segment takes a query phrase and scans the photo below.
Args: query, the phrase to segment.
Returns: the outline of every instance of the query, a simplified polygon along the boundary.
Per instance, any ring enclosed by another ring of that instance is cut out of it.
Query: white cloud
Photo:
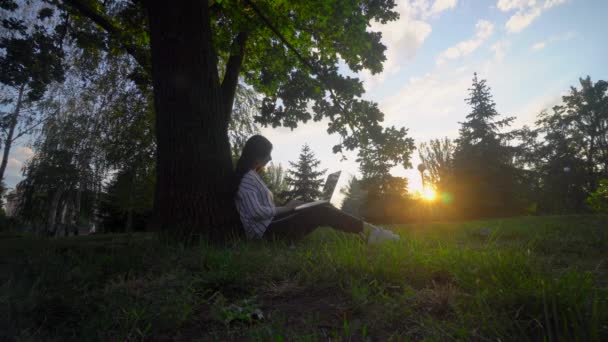
[[[516,10],[516,13],[512,15],[506,23],[505,27],[509,33],[517,33],[522,31],[541,15],[543,11],[566,2],[566,0],[547,0],[543,1],[539,0],[498,0],[497,5],[498,9],[504,12],[508,12]]]
[[[457,0],[436,0],[430,10],[430,15],[433,15],[449,9],[455,8],[457,4]]]
[[[400,16],[398,20],[382,24],[378,22],[371,23],[371,31],[382,31],[382,42],[387,46],[386,55],[387,59],[384,65],[384,72],[388,74],[398,72],[403,61],[412,59],[415,55],[418,49],[430,34],[432,30],[431,25],[426,22],[422,19],[425,4],[424,3],[417,5],[408,1],[402,1],[397,4],[396,10]]]
[[[31,148],[24,146],[18,146],[10,153],[5,174],[5,180],[7,187],[14,187],[18,181],[19,181],[23,178],[22,173],[22,169],[24,165],[34,154],[33,150]]]
[[[474,51],[488,38],[493,34],[494,26],[491,22],[484,20],[479,20],[476,25],[476,33],[473,38],[459,43],[454,46],[447,49],[438,55],[436,62],[439,66],[444,63],[449,59],[456,59],[470,54]]]
[[[540,16],[541,12],[541,8],[533,8],[529,10],[524,12],[524,11],[517,12],[515,15],[511,16],[505,25],[507,29],[507,31],[512,33],[516,33],[520,32],[532,23],[536,18]]]
[[[464,67],[453,70],[443,71],[436,70],[421,77],[413,77],[400,89],[380,102],[380,107],[385,114],[385,121],[387,125],[405,126],[412,129],[411,133],[414,137],[426,140],[429,136],[434,137],[457,134],[457,122],[462,118],[453,115],[464,115],[466,111],[466,105],[464,99],[467,93],[467,89],[470,84],[473,70]]]
[[[381,74],[373,75],[367,71],[362,71],[360,75],[368,89],[379,83],[383,82],[386,76],[399,72],[403,64],[413,59],[416,55],[417,51],[432,32],[432,27],[428,20],[431,17],[437,16],[440,13],[453,8],[457,5],[458,0],[436,0],[431,4],[431,0],[402,0],[397,2],[396,10],[400,16],[398,20],[382,24],[373,21],[369,30],[382,32],[382,41],[387,48],[386,53],[387,59],[384,64],[384,70]]]
[[[516,9],[522,9],[528,6],[534,6],[536,1],[532,0],[533,1],[527,0],[499,0],[496,7],[502,11],[510,11]]]
[[[542,110],[548,110],[561,103],[562,96],[566,94],[553,91],[547,91],[546,93],[516,108],[514,113],[516,118],[513,124],[513,128],[519,128],[525,126],[523,125],[533,126]]]
[[[543,6],[546,9],[548,9],[554,6],[562,4],[566,2],[566,0],[546,0]]]
[[[548,38],[547,40],[538,42],[532,45],[532,49],[535,50],[540,50],[544,49],[547,45],[552,44],[556,42],[563,41],[567,41],[575,37],[576,35],[574,32],[570,31],[560,35],[555,35]]]
[[[491,50],[494,52],[495,60],[499,62],[503,62],[505,55],[506,57],[506,53],[510,46],[509,42],[505,40],[500,40],[491,46]]]
[[[432,31],[431,25],[423,21],[411,18],[395,21],[384,26],[382,31],[383,35],[383,43],[387,46],[386,55],[387,59],[384,65],[384,72],[389,74],[398,72],[403,62],[410,60],[415,56],[417,51]]]
[[[535,44],[532,47],[532,49],[536,50],[540,50],[545,48],[546,44],[545,42],[539,42]]]

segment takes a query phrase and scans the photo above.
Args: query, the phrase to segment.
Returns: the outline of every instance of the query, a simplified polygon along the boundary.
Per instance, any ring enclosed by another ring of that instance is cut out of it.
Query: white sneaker
[[[375,226],[370,224],[372,230],[367,238],[367,244],[376,244],[381,243],[387,241],[395,241],[400,240],[400,236],[391,231],[380,227]]]

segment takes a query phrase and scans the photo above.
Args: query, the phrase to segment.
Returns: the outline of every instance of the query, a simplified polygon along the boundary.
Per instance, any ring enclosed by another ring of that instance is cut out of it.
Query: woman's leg
[[[329,205],[324,205],[307,209],[296,213],[284,218],[273,221],[269,226],[264,236],[271,239],[278,239],[298,240],[310,233],[319,226],[329,226],[337,230],[352,233],[359,233],[363,232],[363,221]]]

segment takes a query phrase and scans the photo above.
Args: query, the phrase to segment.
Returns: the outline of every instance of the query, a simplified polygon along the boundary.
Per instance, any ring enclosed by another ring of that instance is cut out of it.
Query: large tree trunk
[[[15,109],[11,117],[9,124],[9,130],[4,146],[3,156],[2,160],[0,164],[0,182],[4,180],[4,175],[7,165],[9,155],[15,130],[20,112],[23,100],[23,94],[25,86],[26,85],[22,85],[19,90],[18,96],[16,104]]]
[[[217,72],[217,64],[212,45],[210,21],[207,1],[176,0],[170,3],[149,0],[145,4],[148,10],[151,39],[152,67],[156,116],[157,156],[157,177],[154,208],[153,226],[170,236],[182,241],[190,241],[198,235],[217,240],[221,240],[240,227],[233,199],[234,178],[227,129],[226,113]]]

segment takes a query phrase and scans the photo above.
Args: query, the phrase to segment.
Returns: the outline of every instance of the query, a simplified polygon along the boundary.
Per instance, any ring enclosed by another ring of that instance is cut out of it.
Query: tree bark
[[[245,32],[239,32],[232,44],[232,51],[226,65],[226,70],[221,87],[224,113],[226,124],[229,124],[231,114],[233,106],[236,89],[238,82],[238,78],[244,55],[244,50],[248,34]]]
[[[199,235],[215,240],[222,240],[231,233],[238,233],[240,225],[233,200],[234,180],[225,112],[217,71],[216,58],[213,48],[210,21],[207,1],[176,0],[170,3],[149,0],[145,2],[149,17],[152,58],[152,70],[156,116],[157,156],[157,179],[155,193],[153,227],[180,241],[191,241]]]
[[[70,221],[70,227],[74,236],[79,235],[79,223],[81,208],[83,182],[81,181],[79,185],[78,189],[76,189],[75,199],[72,213]]]
[[[4,175],[7,165],[10,150],[12,146],[13,138],[14,134],[21,108],[23,100],[23,94],[25,86],[26,85],[22,85],[19,90],[16,106],[11,118],[9,125],[9,131],[4,145],[3,158],[0,164],[0,182],[4,180]]]
[[[68,214],[67,214],[70,209],[70,198],[71,196],[68,192],[68,198],[66,198],[63,202],[61,213],[60,223],[60,227],[62,227],[64,231],[64,236],[68,236],[68,223],[66,223],[66,216],[68,216]]]
[[[63,193],[63,187],[60,186],[58,189],[56,189],[50,204],[48,213],[47,214],[47,222],[46,231],[47,235],[54,236],[56,231],[56,223],[57,211],[61,197]]]

